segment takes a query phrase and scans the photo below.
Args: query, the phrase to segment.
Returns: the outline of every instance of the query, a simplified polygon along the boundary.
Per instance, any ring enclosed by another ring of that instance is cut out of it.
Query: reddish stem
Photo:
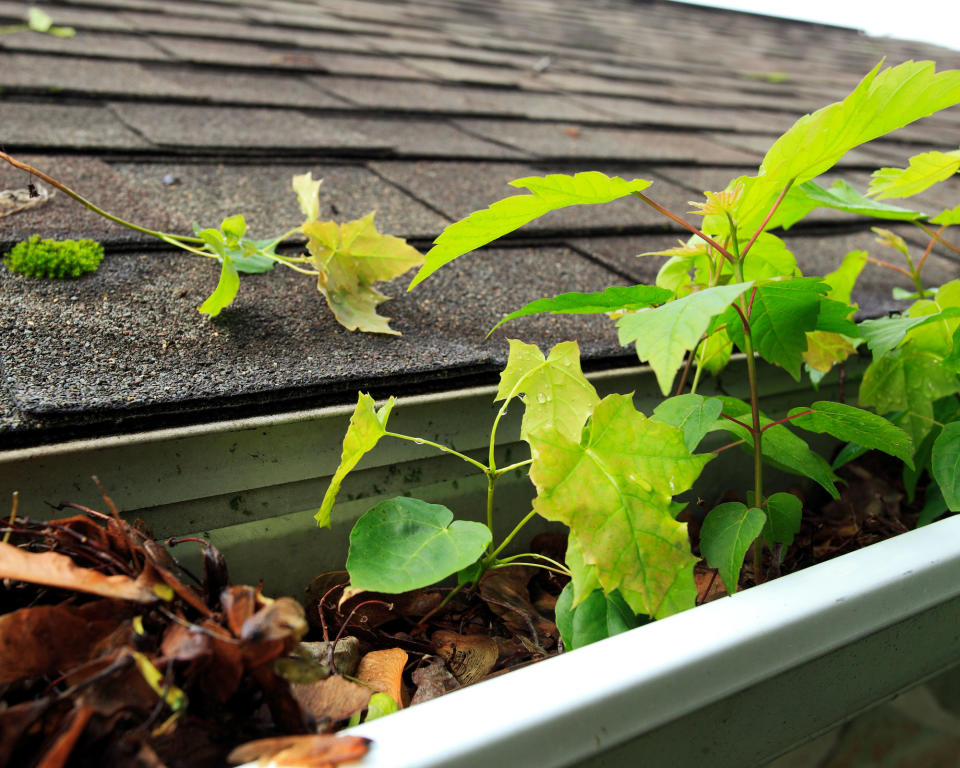
[[[811,409],[808,410],[780,419],[762,427],[761,432],[765,431],[772,427],[815,412]]]
[[[750,426],[739,420],[726,414],[721,413],[721,417],[729,420],[741,426],[749,431],[752,436],[754,433],[754,429]]]
[[[745,258],[751,248],[760,235],[764,230],[772,217],[781,204],[783,200],[793,183],[793,179],[791,179],[780,193],[769,212],[767,214],[760,226],[755,232],[747,244],[742,250],[740,255],[741,261]]]
[[[723,256],[733,264],[734,259],[728,250],[707,235],[698,228],[690,224],[657,203],[637,190],[632,193],[663,215],[674,221],[712,246]]]

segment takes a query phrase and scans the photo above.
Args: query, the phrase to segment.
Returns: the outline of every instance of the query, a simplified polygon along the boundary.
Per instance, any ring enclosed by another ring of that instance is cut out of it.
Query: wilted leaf
[[[373,449],[379,440],[386,432],[386,424],[396,399],[391,397],[381,409],[377,410],[373,398],[365,393],[359,393],[358,400],[344,439],[340,463],[325,494],[320,508],[315,516],[318,525],[322,527],[330,525],[330,513],[335,503],[342,481],[366,453]]]
[[[511,186],[528,189],[532,194],[512,196],[494,203],[486,209],[472,213],[466,218],[448,226],[435,241],[434,247],[428,252],[423,266],[410,284],[411,289],[445,264],[464,254],[481,247],[519,228],[550,211],[574,205],[606,203],[645,189],[653,182],[640,179],[626,181],[619,177],[609,177],[599,172],[591,171],[573,175],[553,174],[542,177],[529,177],[512,181]]]
[[[435,656],[426,656],[423,664],[413,671],[412,679],[417,688],[410,702],[411,706],[439,697],[450,691],[462,687],[453,674],[448,670],[445,662],[442,658]]]
[[[542,616],[533,605],[530,598],[529,584],[533,569],[517,565],[487,570],[480,583],[480,596],[487,604],[491,611],[500,616],[507,628],[515,634],[527,637],[533,635],[530,640],[542,648],[549,648],[554,645],[556,638],[555,624]]]
[[[453,513],[446,507],[407,497],[398,497],[383,501],[366,512],[351,530],[347,565],[352,587],[387,593],[401,593],[433,584],[473,563],[483,555],[493,536],[486,525],[471,521],[454,521]]]
[[[739,576],[746,553],[755,539],[759,536],[765,525],[767,516],[761,509],[749,508],[741,502],[727,502],[714,507],[704,519],[700,533],[700,546],[701,552],[709,565],[717,569],[729,595],[735,593],[738,587]]]
[[[402,675],[409,655],[399,647],[389,649],[372,651],[364,655],[361,659],[356,675],[357,680],[376,691],[387,694],[402,708],[404,695]]]
[[[660,618],[692,606],[695,594],[691,570],[695,559],[690,555],[685,525],[673,520],[671,497],[688,489],[712,456],[691,455],[684,443],[683,433],[675,427],[649,420],[635,410],[629,396],[610,395],[597,405],[580,444],[572,441],[556,430],[546,430],[530,440],[533,457],[530,476],[539,491],[533,508],[546,519],[564,522],[571,528],[580,545],[584,561],[596,567],[596,576],[606,592],[618,589],[635,611]]]
[[[160,594],[168,594],[162,589],[158,594],[156,581],[142,576],[135,580],[121,574],[107,575],[95,570],[77,566],[70,557],[54,552],[29,552],[14,546],[0,542],[0,577],[72,590],[143,603],[150,603],[158,600]]]
[[[492,671],[498,659],[499,649],[497,642],[492,638],[484,634],[465,635],[446,630],[439,630],[430,637],[438,655],[446,660],[448,667],[463,687],[479,681]]]
[[[307,246],[313,265],[319,270],[318,287],[339,322],[348,329],[400,335],[389,327],[388,319],[376,314],[376,307],[388,298],[373,287],[376,282],[392,280],[410,269],[423,263],[423,256],[403,239],[379,233],[374,224],[374,212],[365,217],[340,225],[333,222],[308,221],[301,228],[308,238]]]
[[[359,760],[367,753],[370,740],[363,737],[343,735],[316,734],[312,735],[275,737],[249,742],[234,749],[226,758],[232,763],[237,764],[250,762],[257,760],[267,766],[271,760],[277,765],[303,768],[334,768],[339,765]]]
[[[707,330],[713,317],[721,313],[747,289],[753,284],[745,282],[732,285],[709,288],[649,310],[642,310],[622,317],[618,322],[619,340],[622,345],[635,342],[639,360],[648,362],[655,372],[663,395],[669,394],[676,371],[680,367],[685,353],[693,348]]]
[[[506,400],[521,394],[525,395],[521,435],[524,439],[544,428],[554,427],[571,439],[577,439],[588,416],[599,399],[594,388],[586,379],[581,371],[579,347],[576,342],[563,342],[556,345],[545,358],[537,346],[510,339],[510,351],[507,365],[501,374],[495,401]]]
[[[299,205],[308,223],[317,220],[319,216],[319,189],[322,183],[322,179],[314,180],[311,172],[305,174],[293,175],[292,180],[292,187],[297,196]]]

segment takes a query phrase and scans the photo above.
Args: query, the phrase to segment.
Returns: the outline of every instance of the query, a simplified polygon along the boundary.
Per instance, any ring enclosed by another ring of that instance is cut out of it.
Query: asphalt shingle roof
[[[76,37],[62,38],[30,32],[0,35],[0,148],[49,172],[108,210],[152,228],[188,233],[194,220],[208,227],[239,211],[256,237],[278,234],[301,220],[289,178],[306,170],[323,179],[321,212],[342,222],[376,210],[379,228],[425,249],[446,224],[511,193],[506,181],[527,175],[588,170],[654,179],[651,196],[681,214],[702,189],[721,189],[733,176],[754,172],[768,145],[801,114],[843,97],[878,60],[935,59],[939,68],[960,67],[960,53],[921,44],[864,37],[855,31],[652,0],[432,0],[428,2],[331,0],[72,0],[41,4],[57,24],[75,26]],[[0,219],[0,248],[31,236],[92,237],[103,241],[109,254],[98,272],[70,282],[39,281],[0,270],[0,447],[353,400],[358,387],[394,394],[493,380],[512,336],[546,346],[577,338],[588,366],[600,367],[635,361],[605,318],[529,317],[484,337],[502,315],[537,297],[654,279],[661,257],[635,255],[672,246],[685,234],[636,201],[556,212],[490,248],[463,258],[407,294],[408,275],[384,286],[393,300],[381,307],[403,338],[350,333],[336,323],[309,279],[289,272],[244,277],[237,301],[212,321],[195,311],[218,281],[213,265],[99,218],[60,193],[47,204]],[[955,109],[852,152],[833,173],[863,185],[871,170],[925,150],[954,148],[960,140],[960,111]],[[870,222],[826,210],[784,236],[806,272],[829,271],[849,249],[871,247]],[[854,297],[873,315],[893,308],[890,274],[867,270]],[[936,248],[927,268],[931,283],[957,275],[957,262]],[[930,209],[956,205],[960,184],[919,198]],[[0,25],[24,19],[29,3],[0,1]],[[0,189],[26,187],[26,174],[0,166]]]

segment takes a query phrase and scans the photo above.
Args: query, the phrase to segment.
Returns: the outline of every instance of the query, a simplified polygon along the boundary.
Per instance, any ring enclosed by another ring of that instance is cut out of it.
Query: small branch
[[[919,279],[923,268],[926,261],[931,252],[936,239],[931,237],[930,241],[916,267],[915,272],[917,278]],[[942,225],[936,234],[940,236],[946,228],[947,225]],[[921,298],[923,298],[922,291],[921,292]]]
[[[814,412],[811,408],[807,410],[772,422],[762,427],[760,432],[763,432],[770,428],[803,416],[808,415]]]
[[[774,214],[781,204],[785,196],[795,180],[791,179],[782,190],[761,224],[741,252],[741,258],[745,258],[755,242],[766,227]]]
[[[752,434],[754,434],[754,428],[737,419],[726,414],[721,413],[721,417],[731,421],[735,423],[748,430]]]
[[[908,277],[913,281],[914,275],[909,271],[899,266],[873,257],[867,256],[867,261],[877,265],[900,273]]]
[[[920,222],[916,222],[914,223],[925,232],[933,239],[940,243],[951,250],[960,253],[960,248],[950,243],[942,238],[939,233],[932,231]]]
[[[703,232],[698,228],[690,224],[638,191],[634,191],[633,194],[663,215],[679,224],[684,228],[696,235],[712,246],[722,255],[732,263],[734,259],[727,249],[722,246]]]
[[[720,447],[709,452],[711,453],[717,454],[734,447],[744,444],[746,441],[742,439],[737,441],[736,441]]]

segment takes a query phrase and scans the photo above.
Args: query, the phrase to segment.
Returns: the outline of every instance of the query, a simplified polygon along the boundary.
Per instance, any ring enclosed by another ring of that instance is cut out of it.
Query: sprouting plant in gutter
[[[753,456],[753,484],[741,501],[723,503],[709,511],[703,523],[700,546],[708,563],[717,568],[729,593],[736,590],[743,559],[752,548],[754,580],[763,581],[763,549],[790,545],[801,521],[801,501],[790,493],[770,493],[764,484],[764,463],[813,479],[835,498],[839,495],[833,470],[792,428],[818,433],[886,452],[913,466],[913,441],[907,431],[871,411],[825,400],[793,409],[783,418],[771,419],[759,408],[757,357],[782,367],[798,380],[805,365],[818,377],[854,352],[863,335],[852,319],[857,306],[850,304],[850,289],[867,255],[855,252],[834,272],[822,277],[803,277],[786,245],[768,230],[791,225],[819,206],[893,220],[918,221],[924,214],[877,202],[840,181],[826,190],[814,181],[855,147],[960,102],[960,71],[936,72],[932,62],[909,62],[890,68],[875,67],[847,98],[801,118],[771,146],[755,176],[739,177],[695,207],[703,222],[697,227],[659,205],[645,193],[652,181],[611,177],[596,172],[523,178],[511,185],[529,191],[499,201],[446,228],[429,251],[411,289],[442,266],[560,207],[603,203],[632,195],[690,231],[693,238],[672,252],[653,286],[614,287],[598,293],[570,293],[529,303],[503,320],[538,313],[609,313],[615,318],[621,344],[634,344],[640,360],[651,365],[665,398],[644,423],[657,422],[680,430],[686,450],[692,453],[709,431],[730,432],[735,440],[717,451],[740,445]],[[681,572],[644,553],[608,569],[596,547],[601,542],[629,550],[651,534],[638,528],[634,504],[662,482],[670,492],[687,485],[669,472],[623,471],[614,500],[593,490],[604,482],[604,461],[597,461],[593,440],[605,432],[607,412],[598,404],[587,410],[584,430],[545,435],[528,426],[524,435],[531,447],[529,474],[538,494],[533,507],[572,526],[567,566],[573,578],[567,605],[574,614],[593,593],[624,595],[631,609],[639,612],[640,603],[623,593],[637,573],[669,575],[681,582]],[[744,353],[749,383],[749,401],[696,394],[702,371],[723,368],[734,346]],[[588,468],[599,473],[592,482],[578,487],[567,483],[568,472]],[[693,605],[691,593],[677,589],[669,613]],[[525,397],[546,398],[555,393],[529,390]],[[623,461],[632,455],[633,446],[617,454]],[[625,523],[611,534],[610,519]],[[626,433],[632,429],[621,424],[615,432]]]
[[[11,34],[26,31],[49,34],[56,37],[73,37],[76,32],[72,27],[54,26],[52,18],[44,11],[35,7],[29,7],[26,23],[0,26],[0,34]]]
[[[319,190],[322,180],[314,180],[310,173],[293,176],[292,186],[305,217],[304,222],[275,238],[256,240],[246,237],[246,220],[239,214],[225,218],[218,228],[201,228],[195,225],[192,237],[160,232],[138,225],[106,212],[51,176],[0,151],[1,159],[38,177],[109,220],[188,252],[220,262],[220,278],[214,291],[198,309],[202,313],[215,316],[232,303],[238,293],[241,273],[262,273],[272,270],[277,264],[317,279],[317,286],[337,320],[349,330],[399,335],[377,311],[377,306],[388,298],[374,286],[377,282],[390,280],[423,263],[423,256],[401,238],[379,233],[374,224],[374,213],[347,223],[319,220]],[[297,235],[306,237],[307,254],[294,256],[277,253],[277,247]]]
[[[19,243],[4,255],[3,262],[12,271],[33,277],[54,278],[74,278],[97,269],[103,259],[104,253],[102,245],[96,241],[88,239],[76,240],[61,240],[41,239],[39,235],[33,235],[26,241]]]

